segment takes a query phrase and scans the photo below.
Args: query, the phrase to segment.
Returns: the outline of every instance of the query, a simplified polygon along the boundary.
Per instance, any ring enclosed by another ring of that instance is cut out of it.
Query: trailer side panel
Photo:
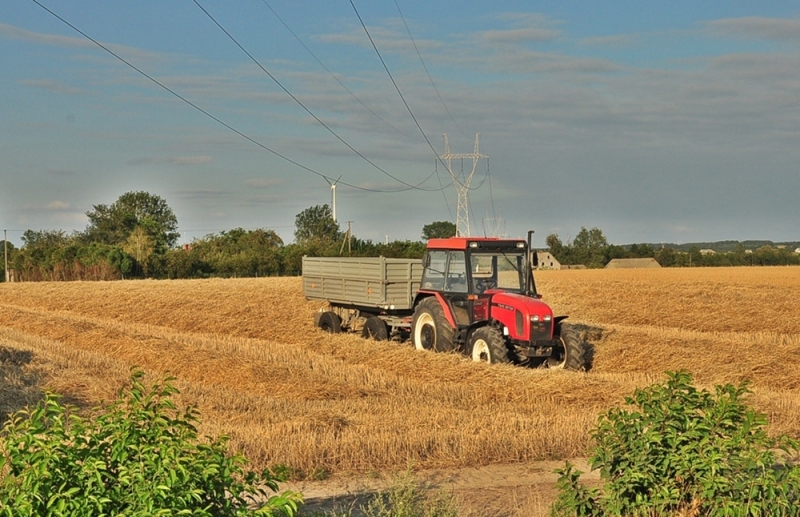
[[[418,259],[395,259],[380,257],[357,257],[353,258],[319,257],[303,257],[303,295],[310,300],[327,301],[335,305],[354,306],[384,310],[407,310],[412,308],[413,298],[418,289],[422,273],[422,261]]]

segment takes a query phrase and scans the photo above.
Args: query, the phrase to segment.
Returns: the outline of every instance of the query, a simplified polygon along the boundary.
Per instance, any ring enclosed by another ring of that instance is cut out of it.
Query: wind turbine
[[[332,202],[332,216],[335,223],[336,221],[336,185],[342,176],[340,175],[335,181],[331,182],[328,177],[324,176],[323,177],[330,186],[331,190]]]

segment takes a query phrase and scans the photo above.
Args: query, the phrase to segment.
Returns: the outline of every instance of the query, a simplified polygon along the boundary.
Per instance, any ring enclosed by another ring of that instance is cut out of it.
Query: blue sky
[[[444,152],[442,133],[447,133],[454,153],[471,153],[476,132],[481,134],[481,152],[490,158],[479,162],[470,194],[471,234],[502,233],[517,237],[534,228],[539,246],[551,232],[568,241],[582,227],[600,227],[612,243],[679,242],[732,239],[800,240],[800,6],[787,2],[578,2],[353,0],[403,96],[436,152],[428,146],[367,38],[349,0],[197,0],[259,64],[254,63],[192,0],[119,2],[92,0],[45,0],[41,3],[136,67],[209,114],[260,144],[255,144],[157,86],[29,0],[7,0],[0,9],[0,223],[15,243],[25,229],[83,230],[91,205],[112,202],[125,191],[144,190],[164,197],[177,214],[183,242],[235,227],[274,229],[290,243],[296,214],[310,206],[332,201],[324,177],[339,178],[336,215],[344,228],[349,220],[357,237],[372,239],[419,239],[423,224],[456,218],[456,191],[435,155]],[[262,66],[332,131],[328,131],[261,70]],[[431,84],[398,11],[398,5],[436,87]],[[263,149],[262,145],[302,165],[306,170]]]

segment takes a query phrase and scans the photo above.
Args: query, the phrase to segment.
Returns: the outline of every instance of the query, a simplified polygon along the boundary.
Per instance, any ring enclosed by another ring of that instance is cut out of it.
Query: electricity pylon
[[[447,168],[456,187],[458,196],[456,224],[456,235],[470,237],[469,211],[468,200],[469,187],[480,158],[488,158],[487,155],[480,154],[479,149],[479,140],[480,132],[475,135],[474,153],[461,153],[455,154],[451,153],[447,134],[443,134],[445,146],[445,153],[439,157],[446,161]],[[468,175],[460,174],[461,178],[454,174],[451,163],[452,159],[472,159],[472,169]]]

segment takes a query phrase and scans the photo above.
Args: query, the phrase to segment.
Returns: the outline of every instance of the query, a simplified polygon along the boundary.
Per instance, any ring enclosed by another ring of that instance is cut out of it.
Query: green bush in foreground
[[[597,447],[588,462],[593,470],[599,470],[603,484],[600,490],[586,487],[579,480],[581,472],[568,463],[559,471],[559,496],[550,511],[553,516],[650,515],[771,516],[800,515],[800,468],[783,459],[798,450],[797,442],[785,437],[771,439],[765,432],[766,418],[745,405],[744,400],[749,393],[746,384],[717,386],[714,394],[692,387],[692,376],[688,372],[668,373],[667,382],[637,390],[625,400],[633,409],[613,409],[601,416],[592,434]]]
[[[143,372],[133,372],[131,388],[121,391],[117,400],[107,408],[97,408],[92,418],[82,418],[71,408],[63,406],[56,395],[48,394],[35,408],[18,412],[11,416],[0,436],[0,516],[140,516],[175,515],[221,517],[267,515],[295,515],[301,496],[291,492],[269,496],[278,489],[277,480],[268,470],[259,474],[245,469],[246,460],[239,454],[227,456],[227,437],[204,441],[199,440],[195,426],[198,420],[196,411],[191,407],[182,412],[176,409],[170,398],[177,392],[169,378],[147,390],[142,383]]]

